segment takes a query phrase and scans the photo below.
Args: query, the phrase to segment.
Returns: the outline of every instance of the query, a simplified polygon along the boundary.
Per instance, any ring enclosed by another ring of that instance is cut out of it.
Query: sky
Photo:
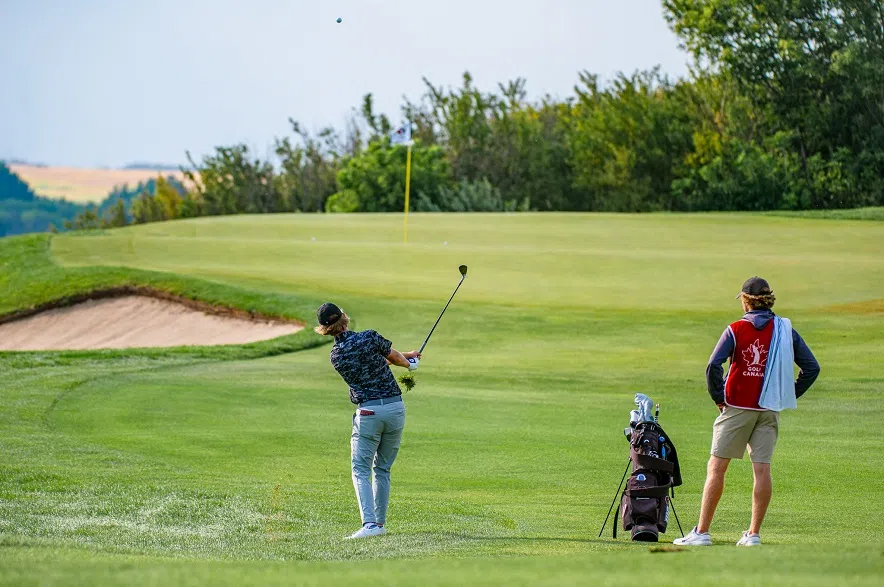
[[[0,159],[21,159],[36,163],[85,167],[116,167],[135,162],[182,164],[188,150],[198,159],[220,145],[245,143],[260,156],[268,156],[275,137],[290,136],[290,116],[314,132],[325,125],[342,129],[349,114],[366,93],[373,93],[377,109],[399,123],[404,95],[415,101],[424,93],[423,76],[437,86],[459,86],[464,71],[470,71],[480,89],[491,92],[500,82],[525,77],[529,99],[572,96],[579,72],[587,69],[608,81],[619,71],[629,72],[659,66],[672,77],[686,75],[688,59],[662,16],[661,0],[227,0],[0,0]]]

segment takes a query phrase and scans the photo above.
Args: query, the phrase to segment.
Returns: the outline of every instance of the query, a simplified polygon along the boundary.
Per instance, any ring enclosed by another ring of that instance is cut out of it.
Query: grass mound
[[[278,317],[303,323],[317,305],[316,301],[300,297],[256,291],[176,274],[117,267],[63,268],[53,261],[50,254],[51,235],[29,235],[0,239],[0,266],[4,267],[0,279],[0,322],[32,315],[46,309],[65,307],[86,300],[129,293],[150,295],[173,300],[196,307],[239,316]],[[74,358],[121,357],[138,355],[156,357],[172,354],[204,359],[257,358],[310,348],[328,342],[306,328],[298,333],[273,340],[245,345],[229,345],[221,347],[189,347],[158,349],[76,351],[26,353],[0,352],[0,366],[17,366]]]

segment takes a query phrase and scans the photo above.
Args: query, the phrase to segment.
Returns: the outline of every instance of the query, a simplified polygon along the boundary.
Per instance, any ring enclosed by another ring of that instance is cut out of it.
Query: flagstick
[[[410,194],[410,178],[411,162],[412,146],[409,141],[407,155],[406,178],[405,199],[404,222],[404,242],[407,243],[408,231],[409,196]]]

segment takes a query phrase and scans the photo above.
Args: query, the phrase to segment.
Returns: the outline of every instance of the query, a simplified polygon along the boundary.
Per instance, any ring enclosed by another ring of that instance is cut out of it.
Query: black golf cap
[[[336,305],[332,303],[325,303],[317,310],[317,318],[320,325],[325,326],[329,326],[334,324],[341,318],[343,311]]]
[[[773,293],[767,281],[761,277],[755,276],[745,281],[742,287],[741,292],[736,298],[740,298],[742,294],[746,294],[755,296],[762,295],[767,295]]]

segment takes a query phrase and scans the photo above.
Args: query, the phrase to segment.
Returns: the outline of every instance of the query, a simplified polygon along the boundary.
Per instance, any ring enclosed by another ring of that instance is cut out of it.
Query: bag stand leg
[[[615,493],[615,495],[608,513],[598,535],[599,539],[601,537],[608,520],[616,502],[621,488],[624,481],[629,471],[630,466],[632,462],[630,458],[627,462],[627,465],[620,483]]]
[[[671,498],[667,498],[669,504],[672,508],[674,516],[676,520],[681,534],[684,539],[685,535],[684,534],[673,502]]]

